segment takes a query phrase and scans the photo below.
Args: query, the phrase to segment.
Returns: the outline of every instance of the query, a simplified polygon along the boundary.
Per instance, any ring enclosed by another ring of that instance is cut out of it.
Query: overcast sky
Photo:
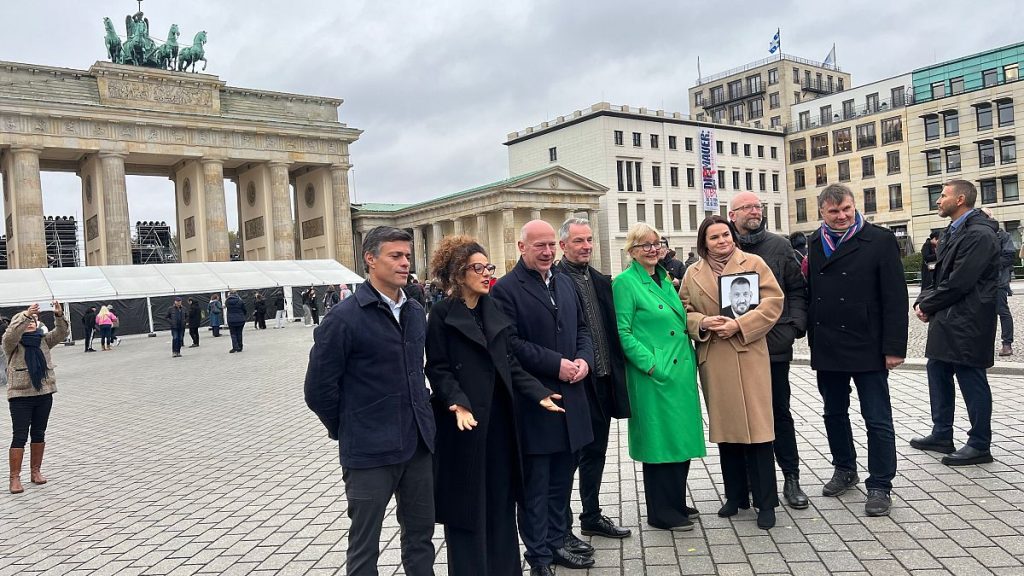
[[[1021,41],[1022,8],[1014,1],[983,2],[984,9],[970,9],[963,1],[659,2],[593,0],[572,2],[543,1],[273,0],[143,0],[153,35],[162,38],[172,23],[177,23],[187,43],[200,28],[208,32],[207,71],[234,86],[344,98],[340,121],[366,132],[351,148],[354,201],[412,202],[435,197],[508,177],[506,148],[502,144],[507,134],[600,101],[687,112],[687,90],[695,81],[697,56],[705,76],[767,57],[770,37],[781,27],[783,52],[821,62],[835,42],[839,67],[851,73],[856,86],[929,64]],[[119,23],[138,7],[134,0],[1,0],[0,60],[86,69],[104,56],[102,16]],[[173,190],[168,179],[131,177],[128,181],[130,220],[174,220]],[[44,209],[47,215],[80,214],[80,181],[74,174],[43,174]],[[234,185],[227,183],[230,226],[236,226]]]

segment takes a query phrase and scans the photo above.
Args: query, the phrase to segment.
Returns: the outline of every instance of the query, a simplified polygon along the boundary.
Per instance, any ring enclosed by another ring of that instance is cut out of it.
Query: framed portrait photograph
[[[720,314],[730,318],[738,318],[755,308],[759,302],[759,274],[754,272],[724,275],[719,278]]]

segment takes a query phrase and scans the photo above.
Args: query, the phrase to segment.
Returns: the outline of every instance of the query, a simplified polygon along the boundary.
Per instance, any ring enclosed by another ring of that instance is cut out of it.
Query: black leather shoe
[[[785,480],[784,482],[783,495],[789,506],[795,509],[806,509],[809,505],[809,501],[807,496],[801,488],[799,484],[799,479],[797,475],[793,474],[784,475]]]
[[[687,506],[684,506],[688,519],[692,521],[696,519],[700,516],[700,511],[695,508]]]
[[[962,448],[942,458],[941,462],[948,466],[964,466],[990,463],[994,461],[989,450],[982,451],[967,445]]]
[[[773,528],[776,523],[776,516],[774,508],[763,508],[758,511],[756,523],[759,528],[766,530]]]
[[[693,531],[695,525],[692,520],[686,519],[680,524],[672,526],[661,525],[657,523],[648,522],[648,525],[654,528],[679,532]]]
[[[615,525],[609,517],[601,515],[595,522],[581,523],[581,531],[583,535],[594,536],[600,536],[619,539],[625,538],[631,536],[631,530]]]
[[[740,508],[745,510],[750,508],[750,501],[737,502],[731,500],[727,500],[717,513],[718,517],[725,518],[735,516]]]
[[[951,454],[955,449],[952,439],[944,440],[935,436],[934,434],[929,434],[928,436],[915,438],[910,441],[910,446],[918,450],[931,451],[944,454]]]
[[[593,546],[588,543],[583,541],[579,538],[570,530],[567,534],[564,540],[563,548],[568,551],[577,554],[585,556],[592,556],[595,550]]]
[[[860,481],[856,471],[850,471],[836,468],[832,479],[823,486],[822,494],[825,496],[834,497],[845,493],[848,489],[853,487]]]
[[[552,551],[552,559],[554,564],[572,569],[584,569],[593,566],[595,562],[593,558],[572,552],[563,547]]]
[[[873,517],[884,516],[888,516],[891,506],[891,498],[889,494],[881,490],[873,489],[868,491],[867,499],[865,505],[865,515]]]
[[[545,566],[541,567],[531,567],[530,572],[530,576],[550,576],[554,575],[553,567],[549,566]]]

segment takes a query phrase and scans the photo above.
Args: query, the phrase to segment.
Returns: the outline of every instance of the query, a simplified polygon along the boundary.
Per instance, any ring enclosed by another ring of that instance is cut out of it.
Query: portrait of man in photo
[[[756,307],[759,300],[758,295],[759,279],[756,273],[741,274],[724,276],[720,277],[719,292],[720,290],[721,315],[731,318],[738,318]]]

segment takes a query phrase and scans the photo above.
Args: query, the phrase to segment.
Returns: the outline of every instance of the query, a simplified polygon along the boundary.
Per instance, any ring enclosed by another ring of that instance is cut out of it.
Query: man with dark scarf
[[[785,296],[783,313],[767,336],[767,344],[769,349],[775,434],[774,449],[775,458],[784,476],[783,496],[791,507],[801,510],[809,506],[808,498],[799,485],[799,461],[794,422],[790,407],[791,387],[789,379],[790,363],[793,357],[793,342],[805,335],[807,321],[807,294],[806,283],[788,238],[767,231],[767,220],[763,218],[763,206],[755,193],[743,192],[732,197],[728,216],[736,227],[739,246],[745,252],[760,256],[771,269]]]
[[[625,379],[625,362],[619,340],[610,280],[590,265],[593,248],[593,232],[588,220],[579,218],[570,218],[559,229],[559,244],[564,256],[553,268],[572,279],[583,308],[585,320],[592,336],[595,358],[594,370],[585,386],[595,440],[581,450],[578,457],[579,477],[579,488],[583,509],[580,515],[582,534],[624,539],[631,535],[631,530],[616,525],[609,517],[601,514],[599,495],[605,462],[611,418],[629,418],[630,412]],[[577,553],[594,553],[592,548],[572,533],[572,509],[567,506],[566,548]]]

